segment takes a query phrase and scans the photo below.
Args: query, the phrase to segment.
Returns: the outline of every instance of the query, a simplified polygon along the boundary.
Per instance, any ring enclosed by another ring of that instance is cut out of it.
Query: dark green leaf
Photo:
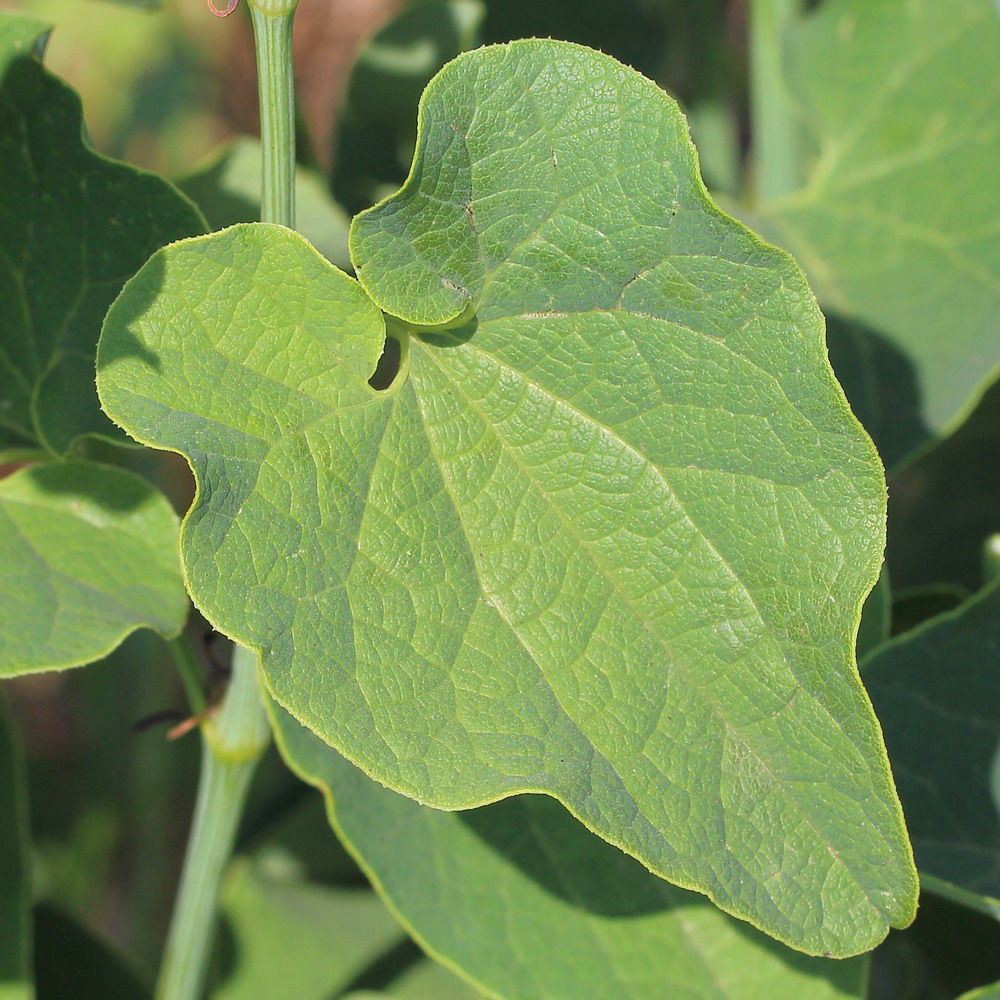
[[[1000,820],[997,809],[1000,786],[997,751],[1000,734],[1000,580],[954,611],[929,621],[877,650],[865,663],[865,680],[882,724],[924,887],[1000,915]]]
[[[29,959],[31,944],[30,917],[30,865],[26,794],[22,753],[8,709],[4,692],[0,688],[0,1000],[33,1000],[35,994],[31,982]]]
[[[37,984],[37,1000],[150,1000],[151,993],[138,972],[132,969],[123,955],[72,917],[50,906],[42,905],[35,909],[35,973]]]
[[[3,165],[3,185],[0,191],[0,301],[4,302],[0,326],[0,454],[41,446],[57,454],[65,454],[79,437],[90,433],[121,438],[100,410],[93,386],[94,355],[103,314],[124,283],[154,250],[173,240],[205,230],[197,210],[164,180],[97,154],[83,142],[80,103],[74,91],[44,69],[33,52],[45,29],[35,22],[0,11],[0,161]]]

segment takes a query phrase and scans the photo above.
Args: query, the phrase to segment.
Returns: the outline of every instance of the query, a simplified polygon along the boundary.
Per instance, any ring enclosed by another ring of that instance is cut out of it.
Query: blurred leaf
[[[867,1000],[951,1000],[961,993],[1000,976],[1000,924],[997,920],[932,894],[922,893],[917,918],[911,926],[903,930],[891,932],[887,940],[871,955],[871,968]]]
[[[558,804],[543,796],[521,796],[465,813],[431,810],[376,784],[275,705],[270,706],[278,744],[292,769],[326,793],[331,821],[391,907],[430,953],[461,971],[485,990],[504,998],[648,1000],[660,996],[717,997],[720,992],[734,1000],[814,1000],[863,996],[866,962],[862,959],[833,963],[800,955],[721,913],[700,896],[671,886],[587,831]]]
[[[827,340],[831,363],[855,414],[871,436],[886,467],[893,468],[927,441],[930,435],[920,412],[920,396],[915,372],[909,358],[891,341],[860,324],[843,318],[827,310]]]
[[[213,1000],[328,1000],[349,985],[360,971],[403,936],[398,923],[371,890],[333,888],[303,881],[298,867],[287,863],[283,854],[265,849],[254,859],[239,859],[230,866],[221,895],[221,908],[230,940],[229,973],[212,993]]]
[[[35,973],[38,1000],[150,1000],[151,992],[143,983],[138,973],[130,968],[126,959],[108,944],[67,914],[46,905],[39,905],[35,910]]]
[[[114,467],[79,461],[31,466],[0,480],[0,595],[0,677],[81,665],[102,658],[135,629],[146,626],[169,636],[179,632],[189,611],[177,554],[178,519],[165,498],[144,479]]]
[[[204,167],[180,181],[178,185],[201,209],[212,230],[218,230],[237,223],[260,221],[261,148],[258,140],[244,137],[234,141]],[[350,270],[347,236],[350,219],[333,200],[320,174],[299,166],[296,172],[295,196],[296,200],[296,228],[330,261],[345,270]]]
[[[918,387],[921,420],[931,435],[953,424],[1000,362],[1000,228],[1000,186],[995,182],[1000,153],[1000,73],[1000,18],[993,0],[939,0],[920,4],[903,0],[827,0],[788,39],[790,85],[804,107],[803,120],[814,129],[818,154],[802,190],[757,208],[773,233],[802,262],[823,304],[864,325],[896,348],[913,366],[901,385],[893,377],[893,367],[877,372],[884,397],[909,396],[913,379]],[[917,424],[909,421],[901,438],[881,445],[892,461],[913,447]]]
[[[1000,584],[999,580],[952,612],[928,621],[878,649],[863,665],[865,681],[883,728],[924,888],[1000,916],[1000,693]]]
[[[23,755],[2,687],[0,689],[0,1000],[32,1000],[35,995],[31,982],[29,959],[31,944],[30,921],[30,876],[29,837]]]
[[[953,585],[943,584],[942,585],[913,588],[893,596],[891,635],[901,635],[929,619],[956,609],[970,596],[970,591]]]
[[[94,357],[103,314],[124,283],[157,247],[204,230],[198,211],[162,179],[97,155],[83,142],[79,100],[71,89],[46,71],[32,52],[45,29],[33,21],[0,12],[0,161],[4,166],[4,182],[0,192],[0,299],[5,303],[0,325],[0,453],[16,454],[38,445],[64,455],[80,436],[92,433],[125,440],[101,412],[93,386]]]
[[[961,995],[957,1000],[1000,1000],[1000,981],[992,984],[974,989]]]
[[[975,409],[957,430],[892,478],[890,486],[889,525],[887,556],[894,584],[900,590],[948,583],[977,591],[983,583],[982,552],[983,543],[1000,525],[1000,463],[989,458],[1000,453],[1000,382],[992,384]]]
[[[408,187],[353,223],[352,251],[364,289],[332,268],[288,230],[258,224],[179,244],[154,256],[108,313],[98,370],[103,403],[138,440],[188,455],[202,490],[182,537],[189,583],[201,609],[217,628],[262,652],[262,671],[271,692],[320,734],[392,787],[439,807],[470,807],[521,791],[545,791],[660,875],[709,894],[721,906],[807,951],[845,955],[865,950],[912,916],[917,884],[878,729],[853,667],[858,612],[880,566],[884,484],[876,455],[850,415],[826,361],[820,316],[795,264],[724,215],[707,199],[678,107],[651,83],[605,56],[564,43],[530,41],[464,54],[434,79],[422,102],[423,137]],[[382,393],[368,383],[384,345],[383,318],[366,294],[404,321],[390,327],[407,346],[399,377]]]
[[[856,654],[858,661],[887,639],[890,633],[892,604],[892,597],[887,573],[885,567],[863,606],[861,620],[856,642]]]
[[[345,107],[340,117],[332,185],[337,197],[352,213],[368,207],[383,195],[385,185],[392,191],[405,179],[415,142],[418,99],[427,83],[445,63],[473,45],[485,9],[477,0],[435,0],[409,6],[370,41],[352,70]]]

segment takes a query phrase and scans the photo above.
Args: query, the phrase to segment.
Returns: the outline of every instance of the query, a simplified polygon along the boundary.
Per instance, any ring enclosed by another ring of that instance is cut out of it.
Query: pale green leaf
[[[264,851],[257,859],[240,859],[231,866],[221,892],[221,910],[229,928],[233,951],[233,969],[212,993],[213,1000],[328,1000],[339,995],[364,968],[403,937],[398,923],[370,890],[337,888],[302,881],[294,870]]]
[[[4,693],[0,689],[0,1000],[31,1000],[34,996],[30,971],[30,940],[31,936],[29,838],[27,822],[27,802],[22,751],[16,736]]]
[[[68,86],[45,70],[33,52],[46,29],[32,21],[0,11],[0,161],[3,165],[3,184],[0,190],[0,381],[0,455],[41,447],[62,455],[84,434],[121,437],[99,408],[93,382],[94,353],[104,313],[124,283],[157,247],[205,229],[196,208],[162,179],[97,154],[84,143],[79,98]]]
[[[328,265],[299,238],[274,226],[239,227],[157,253],[110,310],[99,357],[99,386],[106,409],[138,440],[187,454],[201,488],[182,539],[194,599],[216,627],[261,651],[265,682],[282,705],[379,780],[428,804],[462,809],[528,790],[556,796],[592,829],[674,882],[707,893],[723,907],[804,950],[845,955],[865,950],[912,916],[916,882],[881,739],[852,660],[860,605],[879,572],[885,490],[875,453],[848,411],[826,361],[820,314],[794,262],[725,216],[707,200],[677,106],[652,84],[605,56],[563,43],[532,41],[469,53],[449,65],[425,92],[416,167],[403,193],[355,221],[353,252],[363,283],[383,308],[411,324],[456,323],[456,329],[421,331],[391,322],[404,354],[400,376],[384,393],[367,385],[383,345],[382,318],[358,285]]]
[[[993,0],[828,0],[788,37],[790,87],[803,105],[803,120],[813,132],[818,152],[802,190],[757,208],[768,229],[801,260],[823,303],[871,328],[907,359],[911,370],[901,376],[916,387],[926,435],[952,424],[1000,365],[1000,186],[995,182],[1000,155],[1000,14]],[[875,373],[887,394],[896,393],[901,372],[887,353],[888,365]],[[907,408],[900,441],[888,444],[895,458],[914,445],[914,425]]]
[[[865,661],[865,679],[882,723],[924,887],[1000,917],[1000,637],[1000,584],[999,580],[955,610],[932,619],[881,648]]]
[[[836,962],[803,956],[728,918],[700,896],[672,886],[588,832],[559,805],[546,797],[523,796],[461,814],[429,809],[376,784],[283,711],[272,704],[272,719],[280,749],[293,770],[325,792],[331,821],[390,905],[426,949],[491,994],[509,1000],[644,1000],[659,996],[743,1000],[821,1000],[863,996],[867,964],[863,959]]]
[[[91,462],[60,462],[24,468],[0,481],[0,677],[75,666],[94,661],[109,653],[128,634],[144,625],[170,636],[182,629],[188,607],[177,555],[177,518],[164,496],[143,479],[120,469]]]

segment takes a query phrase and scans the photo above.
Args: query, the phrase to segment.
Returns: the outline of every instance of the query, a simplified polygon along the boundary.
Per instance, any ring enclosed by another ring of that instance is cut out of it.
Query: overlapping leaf
[[[30,972],[30,919],[29,850],[23,763],[4,695],[0,690],[0,888],[0,1000],[32,1000],[34,995]]]
[[[728,997],[732,1000],[821,1000],[863,996],[867,962],[859,959],[835,963],[799,955],[723,915],[700,896],[674,887],[589,833],[551,799],[526,795],[464,814],[431,810],[376,784],[275,705],[271,714],[279,747],[290,766],[326,794],[331,821],[345,843],[349,844],[388,903],[429,951],[495,996],[516,1000],[645,1000],[653,996]]]
[[[677,105],[651,84],[611,59],[569,44],[534,41],[478,51],[453,61],[426,91],[414,172],[401,194],[356,220],[351,249],[364,287],[390,315],[404,355],[400,377],[383,393],[367,385],[383,345],[382,317],[362,290],[284,229],[249,225],[177,245],[153,257],[110,310],[99,356],[99,386],[106,409],[138,440],[187,454],[201,490],[182,537],[188,580],[197,603],[219,628],[262,652],[262,671],[276,699],[320,735],[385,784],[442,808],[470,807],[526,790],[558,797],[592,829],[674,882],[709,893],[721,906],[805,950],[845,955],[866,949],[913,914],[915,880],[881,741],[851,658],[861,602],[878,574],[885,492],[876,456],[849,413],[825,359],[820,315],[794,263],[721,214],[706,198]]]
[[[922,877],[930,876],[941,891],[996,914],[1000,913],[1000,767],[1000,585],[998,581],[951,613],[941,615],[875,652],[865,663],[865,679],[882,722]]]
[[[40,46],[44,28],[33,21],[0,12],[0,156],[4,180],[0,195],[0,395],[0,454],[41,446],[63,455],[83,433],[121,436],[100,411],[93,384],[94,357],[103,314],[124,283],[158,246],[205,229],[196,208],[162,179],[98,155],[83,142],[79,99],[71,89],[46,71],[32,52]]]
[[[902,372],[890,353],[872,357],[883,394],[897,395],[900,383],[915,383],[926,433],[936,433],[953,421],[1000,363],[1000,187],[994,182],[1000,155],[1000,16],[993,0],[939,0],[915,3],[904,0],[828,0],[788,38],[790,85],[805,107],[803,118],[814,131],[819,153],[802,190],[759,208],[763,219],[802,262],[824,304],[862,322],[907,360],[911,370]],[[897,430],[900,440],[887,442],[893,458],[914,445],[914,426],[907,409]]]
[[[92,462],[62,462],[24,468],[0,481],[0,677],[80,665],[97,660],[115,648],[127,634],[145,625],[168,635],[180,632],[188,610],[177,553],[178,520],[165,497],[145,480],[122,470]]]

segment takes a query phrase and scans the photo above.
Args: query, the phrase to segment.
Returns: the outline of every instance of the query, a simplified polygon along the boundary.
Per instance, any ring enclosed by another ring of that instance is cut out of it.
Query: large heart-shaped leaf
[[[548,1000],[642,1000],[660,996],[746,1000],[821,1000],[863,996],[867,965],[863,958],[834,963],[797,954],[723,915],[700,896],[672,886],[588,832],[554,801],[540,796],[522,796],[466,813],[434,811],[378,785],[272,703],[271,716],[278,744],[288,765],[326,795],[330,819],[342,840],[351,847],[374,884],[424,947],[494,996],[514,1000],[539,997]]]
[[[445,809],[474,806],[524,790],[553,794],[595,831],[672,881],[710,894],[721,906],[805,950],[845,955],[866,949],[912,915],[916,882],[880,736],[852,660],[860,604],[876,578],[881,555],[885,490],[875,453],[848,411],[825,358],[821,317],[795,263],[723,215],[707,200],[677,105],[650,83],[609,58],[569,44],[534,41],[473,52],[454,61],[427,87],[414,172],[400,195],[355,221],[352,251],[364,286],[390,314],[405,355],[398,379],[383,393],[367,384],[383,346],[382,318],[362,289],[284,229],[251,225],[169,247],[142,269],[109,312],[99,358],[99,386],[106,409],[138,440],[187,454],[201,488],[182,538],[189,583],[198,604],[217,627],[260,651],[269,689],[297,717],[383,783]]]
[[[204,231],[204,224],[194,206],[162,179],[97,154],[83,141],[80,102],[74,91],[44,69],[34,54],[46,29],[33,21],[0,12],[0,161],[3,165],[3,184],[0,190],[0,355],[0,455],[40,446],[58,454],[66,453],[82,434],[121,436],[100,410],[93,385],[94,356],[103,315],[123,284],[156,249],[173,240]]]
[[[23,468],[0,482],[0,677],[75,666],[98,660],[115,648],[128,633],[146,625],[168,636],[180,632],[188,612],[177,553],[178,520],[165,497],[142,478],[123,470],[93,462],[62,462]]]
[[[1000,649],[1000,580],[954,611],[937,617],[877,650],[865,662],[865,678],[882,722],[910,828],[919,870],[931,888],[996,915],[1000,914],[1000,822],[997,805],[1000,794],[1000,671],[997,654]]]
[[[901,0],[828,0],[789,35],[789,85],[803,105],[818,151],[802,190],[758,207],[760,220],[802,261],[824,304],[863,322],[910,361],[911,372],[902,371],[890,351],[872,357],[884,394],[898,395],[900,383],[915,382],[926,430],[937,432],[952,422],[1000,364],[1000,187],[995,180],[1000,154],[1000,74],[1000,13],[992,0],[939,0],[917,3]],[[897,443],[890,432],[885,446],[895,459],[915,443],[913,422],[906,411]]]
[[[0,689],[0,890],[0,1000],[30,1000],[34,996],[30,973],[30,885],[29,840],[26,811],[26,793],[20,747],[16,739],[4,694]]]

